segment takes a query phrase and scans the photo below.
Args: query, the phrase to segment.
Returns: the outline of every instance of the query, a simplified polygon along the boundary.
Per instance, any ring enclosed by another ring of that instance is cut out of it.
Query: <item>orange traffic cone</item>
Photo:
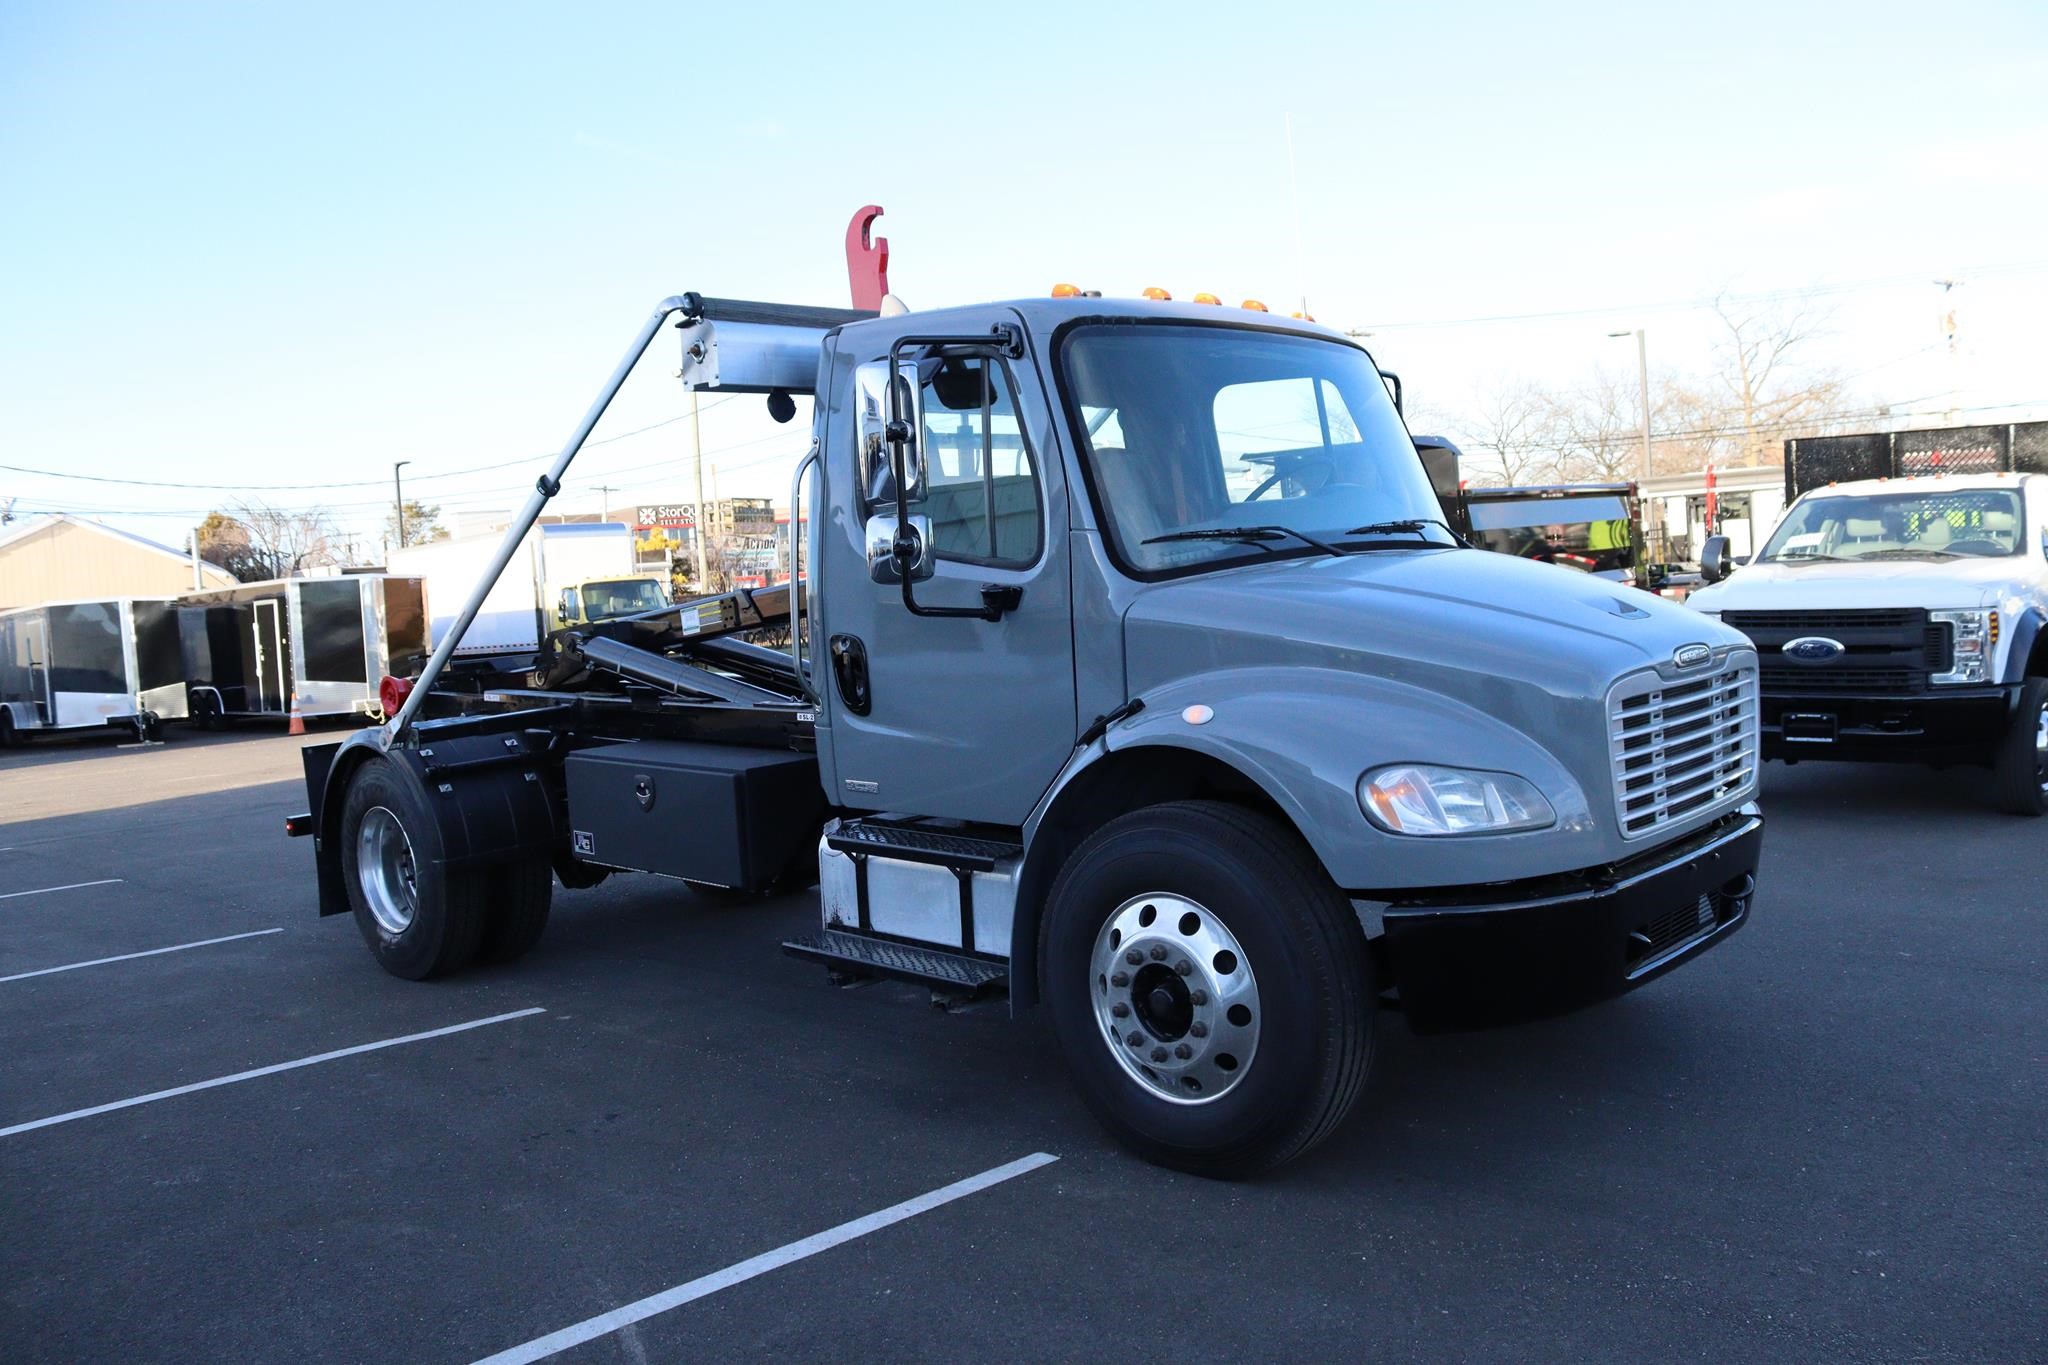
[[[288,734],[292,736],[302,736],[306,734],[306,729],[300,703],[299,695],[295,692],[292,698],[289,719]]]

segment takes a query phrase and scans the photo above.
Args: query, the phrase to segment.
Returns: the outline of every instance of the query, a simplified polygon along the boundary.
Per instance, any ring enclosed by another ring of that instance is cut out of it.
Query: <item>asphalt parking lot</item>
[[[2048,1025],[2042,825],[1993,814],[1964,773],[1815,765],[1766,772],[1767,855],[1754,921],[1724,946],[1629,998],[1560,1020],[1422,1039],[1385,1017],[1376,1072],[1355,1120],[1313,1155],[1255,1184],[1217,1184],[1141,1165],[1110,1143],[1069,1091],[1046,1024],[989,1006],[947,1015],[907,986],[838,990],[777,946],[816,915],[810,895],[737,910],[644,876],[558,896],[549,936],[524,963],[421,986],[384,975],[346,918],[316,918],[309,844],[282,837],[282,817],[301,806],[296,739],[179,732],[161,749],[68,742],[0,756],[0,1336],[10,1360],[227,1359],[470,1361],[514,1349],[682,1285],[675,1307],[571,1346],[560,1360],[768,1357],[1068,1358],[1129,1352],[1215,1358],[2020,1359],[2048,1355]],[[751,1261],[837,1229],[802,1259]]]

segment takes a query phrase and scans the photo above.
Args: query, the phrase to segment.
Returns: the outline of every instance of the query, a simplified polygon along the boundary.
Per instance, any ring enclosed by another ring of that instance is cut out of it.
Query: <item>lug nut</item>
[[[1192,971],[1192,964],[1185,959],[1176,963],[1174,969],[1177,974],[1184,977],[1190,975]]]
[[[1150,957],[1156,961],[1163,961],[1167,955],[1167,949],[1162,945],[1154,945],[1150,950]]]
[[[1193,1037],[1202,1038],[1207,1037],[1208,1031],[1206,1023],[1199,1021],[1195,1021],[1190,1025],[1189,1032]]]
[[[1144,960],[1144,956],[1136,949],[1134,948],[1127,951],[1125,955],[1126,962],[1131,965],[1140,965]]]
[[[1113,1005],[1111,1011],[1113,1016],[1120,1019],[1128,1016],[1130,1012],[1128,1005],[1120,1002]]]
[[[1168,1049],[1163,1046],[1157,1046],[1152,1050],[1151,1057],[1154,1062],[1164,1062],[1169,1056]]]
[[[1119,971],[1111,975],[1110,980],[1111,985],[1118,987],[1126,987],[1129,983],[1129,977],[1127,973]]]
[[[1202,989],[1195,989],[1190,991],[1190,1002],[1196,1006],[1205,1006],[1208,1002],[1207,992]]]
[[[1185,1043],[1181,1043],[1176,1046],[1174,1050],[1174,1055],[1181,1060],[1186,1060],[1192,1057],[1193,1053],[1191,1046]]]
[[[1128,1035],[1127,1040],[1128,1045],[1134,1048],[1141,1047],[1145,1041],[1144,1036],[1141,1032],[1134,1030]]]

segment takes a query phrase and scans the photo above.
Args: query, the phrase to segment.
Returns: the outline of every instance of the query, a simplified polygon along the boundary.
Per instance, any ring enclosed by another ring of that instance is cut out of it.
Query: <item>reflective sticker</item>
[[[1181,714],[1183,720],[1190,725],[1202,725],[1208,723],[1213,717],[1214,713],[1211,707],[1201,704],[1194,704],[1184,708]]]

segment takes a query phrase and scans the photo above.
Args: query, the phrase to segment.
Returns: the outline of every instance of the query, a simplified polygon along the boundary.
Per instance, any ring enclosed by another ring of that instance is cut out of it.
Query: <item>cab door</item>
[[[862,327],[857,343],[842,332],[835,364],[821,492],[830,509],[819,529],[814,678],[823,703],[820,745],[829,745],[831,797],[843,807],[1019,826],[1072,753],[1077,734],[1069,571],[1065,554],[1068,503],[1054,443],[1052,409],[1038,383],[1014,312],[993,308],[907,318],[894,332]],[[875,439],[886,403],[888,347],[895,336],[944,334],[987,339],[996,324],[1012,327],[1019,354],[984,348],[922,347],[903,355],[901,375],[927,477],[911,516],[929,522],[929,576],[913,579],[912,594],[918,606],[975,610],[993,599],[1007,603],[997,619],[917,615],[905,605],[901,582],[876,582],[867,551],[871,520],[895,515],[893,482],[875,476]]]

